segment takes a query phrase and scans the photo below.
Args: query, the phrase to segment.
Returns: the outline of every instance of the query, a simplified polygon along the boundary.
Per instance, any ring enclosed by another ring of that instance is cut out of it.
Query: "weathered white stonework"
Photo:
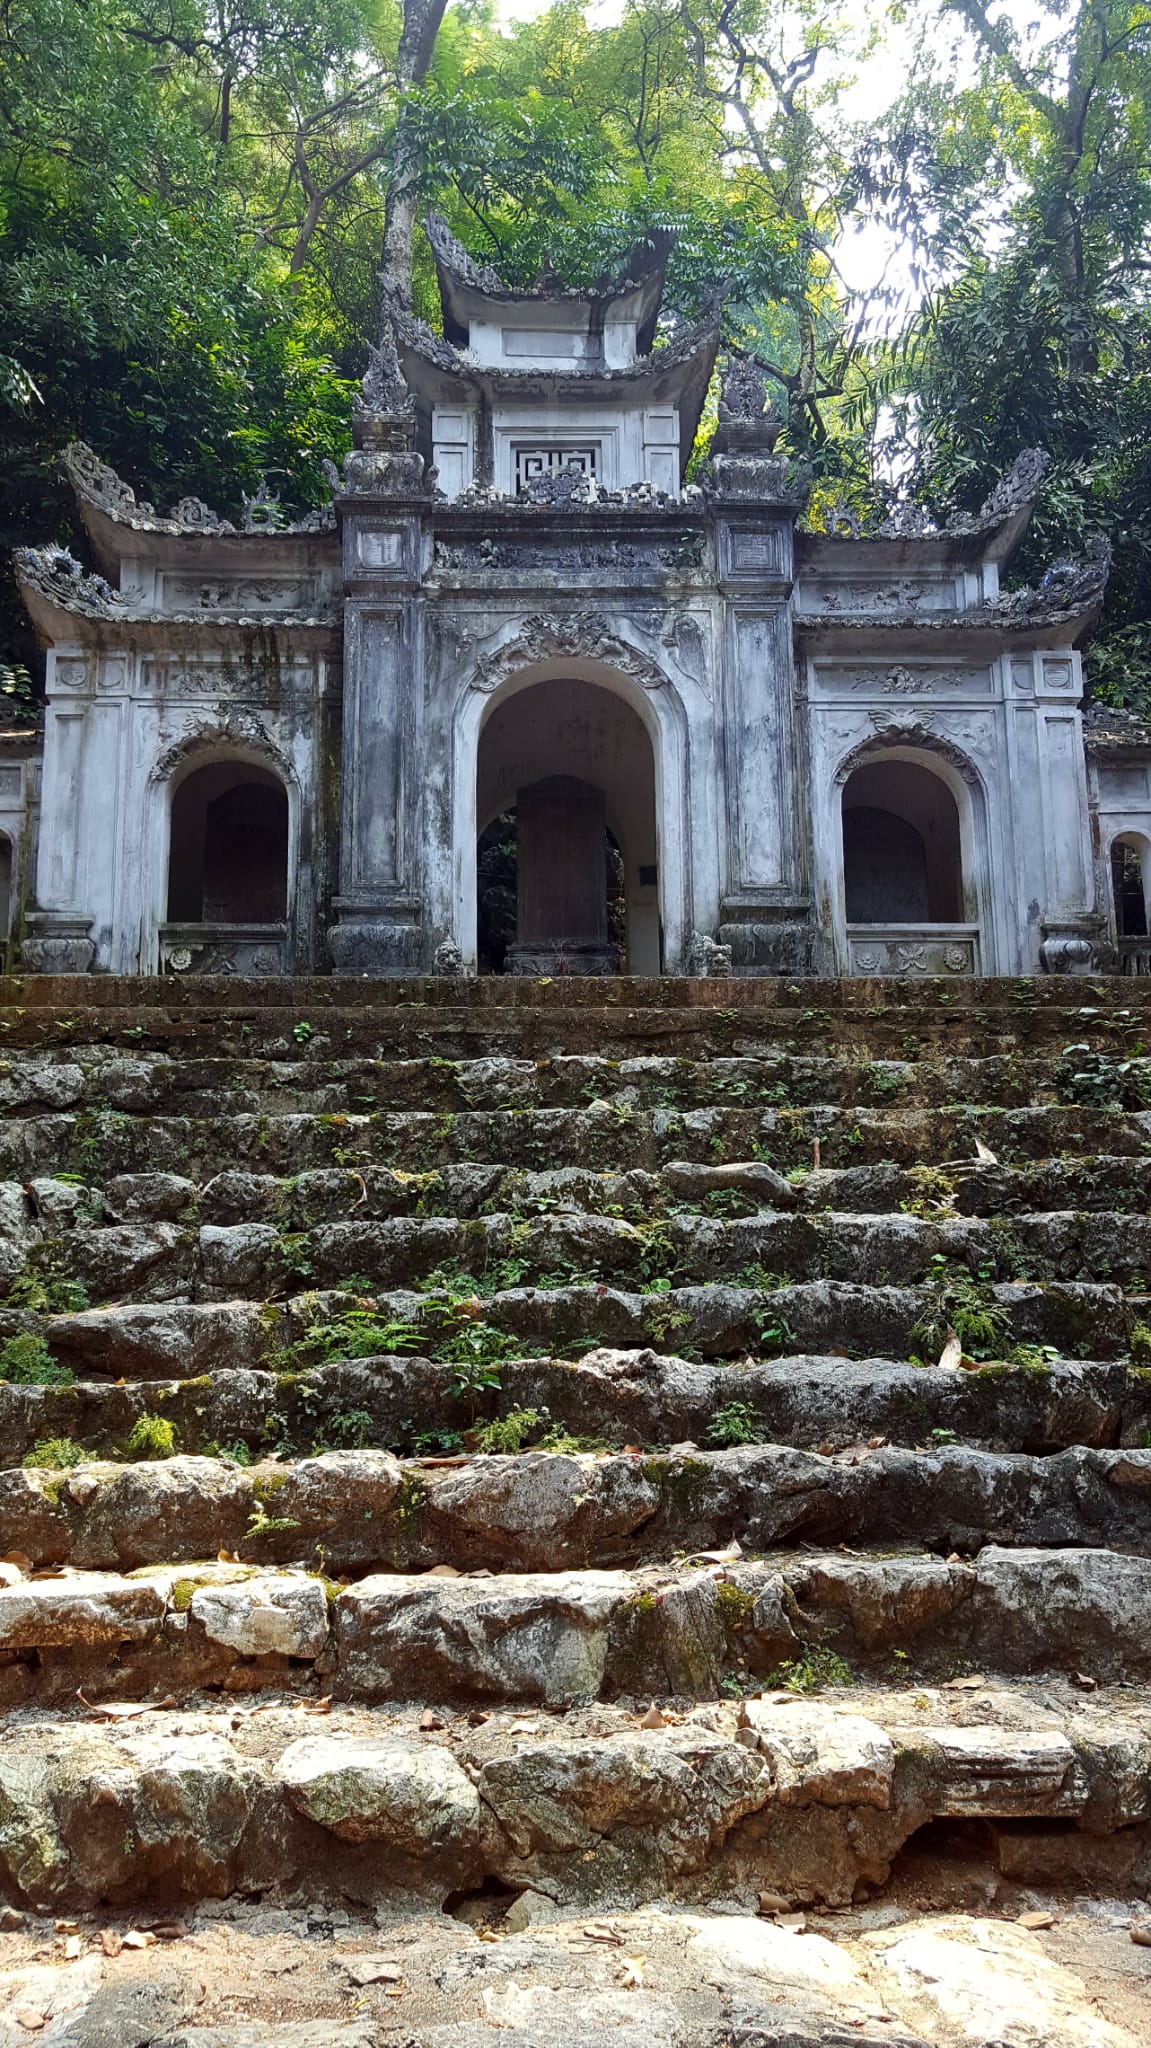
[[[1111,841],[1151,852],[1151,734],[1112,730],[1087,764],[1078,647],[1094,619],[1106,574],[1106,554],[1054,566],[1038,589],[1001,593],[1001,575],[1025,527],[1046,463],[1029,451],[981,510],[943,530],[902,514],[873,537],[798,531],[804,484],[774,452],[779,428],[754,363],[728,361],[710,466],[694,486],[682,480],[717,351],[719,311],[653,350],[665,250],[637,251],[618,281],[593,294],[509,291],[431,223],[444,310],[443,338],[401,313],[371,361],[331,505],[291,528],[264,494],[248,502],[241,531],[193,499],[160,516],[84,448],[66,458],[100,574],[88,576],[61,550],[22,551],[18,575],[48,658],[39,830],[34,832],[37,761],[5,751],[0,767],[0,832],[36,855],[21,957],[39,970],[404,973],[477,966],[477,840],[527,790],[552,792],[555,855],[520,892],[518,960],[569,972],[616,955],[579,923],[579,875],[563,871],[575,789],[593,793],[620,864],[625,967],[634,972],[936,974],[1090,971],[1117,959]]]

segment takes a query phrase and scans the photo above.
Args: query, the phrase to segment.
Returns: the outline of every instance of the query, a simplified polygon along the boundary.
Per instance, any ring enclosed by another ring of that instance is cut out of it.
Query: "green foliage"
[[[1151,444],[1150,22],[1135,0],[1037,0],[1029,23],[977,0],[841,8],[826,0],[627,0],[611,22],[561,0],[533,19],[504,21],[486,4],[447,12],[429,70],[400,107],[397,0],[12,0],[0,10],[0,542],[84,541],[54,459],[68,439],[83,438],[161,509],[191,492],[235,519],[265,473],[291,516],[325,497],[324,464],[346,450],[352,392],[378,319],[378,270],[387,183],[397,160],[478,257],[523,286],[549,261],[566,283],[588,286],[619,268],[638,238],[673,234],[659,345],[678,337],[724,280],[723,338],[759,355],[784,419],[785,449],[812,467],[814,526],[874,525],[899,485],[935,514],[977,507],[1021,448],[1043,444],[1054,460],[1017,572],[1031,578],[1053,558],[1106,531],[1117,549],[1101,634],[1086,658],[1095,693],[1151,713],[1151,526],[1146,449]],[[0,727],[29,719],[36,650],[8,580],[0,590]],[[902,282],[851,298],[839,278],[844,234],[879,223],[903,245]],[[894,33],[887,76],[915,44],[900,98],[859,115],[854,75]],[[414,307],[434,324],[440,318],[430,248],[416,237]]]
[[[25,1468],[64,1469],[76,1466],[84,1462],[87,1454],[82,1446],[70,1437],[36,1440],[33,1449],[21,1460]]]
[[[476,1432],[475,1442],[478,1450],[485,1454],[517,1454],[545,1428],[546,1418],[536,1409],[517,1409],[485,1425]]]
[[[759,1443],[765,1441],[763,1425],[754,1408],[749,1403],[734,1401],[718,1409],[712,1418],[707,1431],[708,1440],[718,1446],[734,1446]]]
[[[167,1419],[145,1412],[134,1423],[125,1443],[125,1454],[130,1460],[153,1460],[171,1457],[175,1452],[176,1434],[174,1425]]]
[[[74,1383],[74,1376],[69,1368],[54,1360],[44,1339],[29,1333],[19,1333],[0,1344],[0,1379],[19,1385],[33,1385],[49,1387],[71,1387]]]
[[[1132,1328],[1129,1341],[1129,1354],[1132,1362],[1141,1367],[1151,1367],[1151,1330],[1146,1323],[1138,1322]]]
[[[942,1253],[932,1256],[926,1303],[911,1329],[911,1340],[928,1364],[933,1364],[943,1351],[949,1328],[953,1328],[967,1354],[979,1360],[1000,1356],[1009,1319],[1008,1312],[995,1298],[989,1281],[962,1268],[953,1266]]]
[[[373,1304],[347,1308],[334,1318],[316,1320],[306,1328],[304,1335],[288,1354],[293,1363],[313,1367],[337,1358],[357,1359],[417,1352],[423,1341],[419,1329],[413,1324],[382,1315]]]
[[[826,1647],[809,1647],[800,1658],[784,1661],[765,1681],[765,1685],[797,1693],[810,1693],[834,1686],[851,1686],[854,1682],[854,1675],[846,1662]]]

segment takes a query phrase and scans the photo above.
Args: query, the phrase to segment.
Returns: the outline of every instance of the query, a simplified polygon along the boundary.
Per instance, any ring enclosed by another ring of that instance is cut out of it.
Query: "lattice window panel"
[[[515,451],[515,477],[517,494],[522,493],[531,482],[572,470],[582,476],[593,478],[597,475],[599,450],[596,444],[581,447],[565,446],[517,447]]]

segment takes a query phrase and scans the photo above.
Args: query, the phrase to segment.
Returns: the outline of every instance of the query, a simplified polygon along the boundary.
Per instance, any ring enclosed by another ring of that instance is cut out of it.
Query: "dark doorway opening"
[[[843,792],[843,855],[846,916],[849,924],[944,924],[964,921],[960,819],[955,798],[941,777],[915,761],[886,759],[861,765],[849,778]]]
[[[287,913],[288,805],[285,789],[273,774],[249,763],[215,763],[194,771],[177,787],[172,806],[167,915],[170,922],[184,924],[266,924],[284,921]]]
[[[519,836],[517,812],[514,805],[494,819],[480,836],[477,846],[477,963],[480,974],[508,972],[508,951],[516,945],[519,902]],[[623,855],[612,831],[605,825],[603,836],[604,885],[606,898],[606,944],[615,964],[627,958],[628,926],[626,876]],[[563,972],[562,952],[557,964]]]
[[[1142,860],[1138,849],[1126,840],[1116,840],[1111,847],[1111,870],[1116,933],[1120,937],[1144,937],[1148,935],[1147,903]]]

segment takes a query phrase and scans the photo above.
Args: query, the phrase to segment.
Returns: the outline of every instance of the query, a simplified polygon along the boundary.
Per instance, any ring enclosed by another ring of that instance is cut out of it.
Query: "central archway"
[[[489,706],[481,728],[477,758],[476,829],[480,845],[496,820],[505,821],[494,839],[507,850],[509,873],[498,884],[506,893],[514,886],[516,931],[507,949],[506,970],[521,973],[622,971],[657,976],[661,969],[655,754],[648,728],[628,699],[611,688],[576,676],[552,676],[524,683]]]

